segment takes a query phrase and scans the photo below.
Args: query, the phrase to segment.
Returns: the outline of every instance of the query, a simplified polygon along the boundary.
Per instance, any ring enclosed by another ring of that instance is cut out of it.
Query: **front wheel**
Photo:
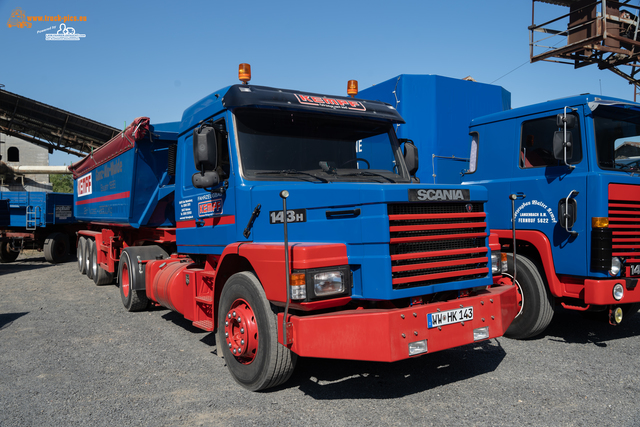
[[[268,300],[260,282],[254,274],[242,271],[231,276],[223,287],[218,310],[218,330],[217,343],[234,380],[244,387],[252,391],[257,391],[277,386],[287,381],[293,372],[297,356],[288,349],[278,343],[277,326],[277,316]]]
[[[517,295],[519,310],[515,318],[505,333],[508,338],[523,339],[530,338],[543,332],[551,321],[554,313],[553,306],[553,298],[546,286],[545,283],[533,262],[524,256],[517,256],[517,275],[516,279]],[[508,263],[508,271],[505,275],[513,280],[513,256],[507,253]]]

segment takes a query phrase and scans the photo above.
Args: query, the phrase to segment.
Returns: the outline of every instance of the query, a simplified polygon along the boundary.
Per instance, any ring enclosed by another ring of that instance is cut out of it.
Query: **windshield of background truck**
[[[411,182],[391,123],[379,121],[284,110],[250,109],[235,110],[237,137],[244,178],[255,180],[295,180],[317,182],[341,181],[356,182]]]
[[[599,168],[631,173],[640,173],[640,111],[630,108],[600,105],[593,112],[595,127],[596,151]]]

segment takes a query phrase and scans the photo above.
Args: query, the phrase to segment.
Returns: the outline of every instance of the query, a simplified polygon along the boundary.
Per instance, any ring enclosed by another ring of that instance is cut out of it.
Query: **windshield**
[[[296,180],[318,182],[348,181],[355,182],[406,182],[410,181],[391,123],[387,122],[290,111],[258,109],[240,109],[235,112],[239,149],[243,173],[246,178],[258,180]]]
[[[601,105],[593,111],[595,125],[596,145],[598,164],[602,169],[617,170],[634,174],[640,172],[640,111],[626,107],[618,107]]]

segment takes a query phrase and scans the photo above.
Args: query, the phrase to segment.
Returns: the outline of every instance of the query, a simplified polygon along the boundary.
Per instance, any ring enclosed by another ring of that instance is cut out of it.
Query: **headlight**
[[[621,323],[623,318],[623,312],[621,308],[622,307],[616,307],[612,312],[610,322],[616,325]]]
[[[319,297],[343,293],[345,290],[345,285],[343,273],[340,271],[326,271],[328,272],[316,273],[313,276],[313,280],[314,294]]]
[[[500,253],[492,252],[491,255],[491,261],[492,275],[497,275],[502,273],[501,269],[501,265],[500,261],[501,261]]]
[[[325,299],[340,296],[346,296],[350,295],[352,282],[350,265],[342,265],[340,266],[308,269],[306,270],[297,270],[291,274],[291,281],[292,299],[298,300],[311,301]]]
[[[427,339],[419,341],[410,343],[409,344],[409,355],[412,356],[419,354],[426,353],[428,350]]]
[[[622,269],[623,265],[623,264],[622,260],[618,257],[613,257],[611,263],[611,269],[609,272],[610,275],[614,277],[619,275]]]
[[[484,340],[485,339],[489,338],[489,327],[487,326],[488,327],[484,327],[478,328],[473,330],[474,341]]]
[[[492,275],[499,275],[508,272],[507,261],[507,254],[502,252],[492,252],[491,257]]]
[[[620,301],[623,298],[624,294],[624,287],[620,284],[618,283],[614,285],[613,290],[613,296],[616,301]]]

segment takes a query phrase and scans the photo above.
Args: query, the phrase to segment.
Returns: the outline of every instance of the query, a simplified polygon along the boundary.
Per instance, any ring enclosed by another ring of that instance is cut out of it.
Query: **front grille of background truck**
[[[430,285],[447,282],[468,280],[487,276],[489,272],[488,263],[488,250],[486,246],[487,228],[483,203],[432,203],[421,204],[393,204],[388,206],[390,229],[390,252],[392,267],[392,281],[394,289],[399,289]]]
[[[615,184],[610,184],[608,205],[609,209],[609,227],[612,232],[612,248],[613,256],[621,257],[626,260],[625,264],[628,266],[640,263],[640,187],[636,186]],[[628,270],[627,276],[630,275]]]

